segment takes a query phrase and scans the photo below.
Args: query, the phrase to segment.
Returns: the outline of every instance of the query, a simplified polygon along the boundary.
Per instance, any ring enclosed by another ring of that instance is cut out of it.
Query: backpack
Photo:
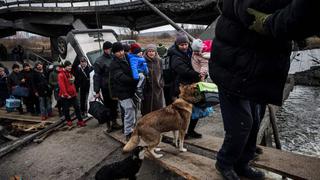
[[[165,56],[162,60],[163,77],[164,82],[165,86],[170,86],[172,82],[173,82],[175,78],[174,77],[174,73],[172,69],[171,68],[171,57],[169,56]]]

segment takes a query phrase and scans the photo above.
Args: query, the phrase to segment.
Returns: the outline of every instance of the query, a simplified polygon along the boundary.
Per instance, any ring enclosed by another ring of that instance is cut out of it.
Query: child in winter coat
[[[192,43],[192,47],[191,45],[193,51],[192,58],[192,65],[195,71],[196,71],[203,75],[202,77],[206,77],[208,74],[208,61],[210,58],[210,49],[203,41],[199,39],[195,39]],[[203,78],[202,80],[204,80]]]
[[[132,68],[133,77],[135,80],[139,80],[139,82],[138,82],[135,95],[139,97],[138,98],[142,100],[143,98],[143,89],[145,82],[146,77],[148,74],[149,73],[146,61],[144,57],[143,58],[143,53],[141,48],[139,44],[135,43],[130,45],[130,53],[128,54],[131,70]]]
[[[58,79],[59,89],[60,87],[59,94],[63,105],[63,109],[66,121],[68,126],[72,126],[72,121],[69,112],[70,105],[74,107],[76,116],[78,120],[78,126],[82,127],[86,126],[86,124],[83,120],[81,114],[78,100],[77,99],[77,94],[75,84],[74,85],[75,78],[71,72],[72,66],[71,62],[69,61],[65,61],[63,69],[59,69]]]

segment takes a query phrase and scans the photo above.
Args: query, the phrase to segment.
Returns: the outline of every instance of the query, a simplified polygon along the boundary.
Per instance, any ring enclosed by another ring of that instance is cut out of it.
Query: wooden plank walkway
[[[253,165],[262,169],[264,169],[275,173],[281,175],[291,178],[295,179],[299,179],[320,180],[320,158],[306,156],[285,151],[277,150],[277,149],[260,146],[263,150],[263,154],[259,156],[259,158],[255,161],[253,161]],[[213,137],[213,136],[204,135],[201,139],[186,140],[185,143],[200,148],[216,153],[217,153],[221,146],[223,142],[222,138]],[[172,133],[167,133],[166,136],[170,137]]]
[[[0,120],[3,119],[8,119],[18,121],[32,122],[39,123],[39,122],[51,123],[51,124],[59,120],[60,119],[57,112],[54,111],[55,116],[47,119],[46,121],[42,121],[40,118],[40,116],[31,116],[29,113],[19,114],[19,112],[16,112],[16,111],[8,113],[5,109],[1,108],[0,111]]]
[[[159,147],[163,150],[159,153],[164,153],[163,157],[159,159],[155,159],[151,154],[146,153],[146,158],[153,160],[160,165],[165,168],[181,176],[186,179],[191,180],[222,180],[222,177],[219,175],[214,167],[215,161],[212,159],[202,156],[188,152],[180,153],[179,150],[172,146],[164,143],[160,143]],[[109,134],[112,138],[124,144],[126,143],[125,138],[121,131],[117,131]]]

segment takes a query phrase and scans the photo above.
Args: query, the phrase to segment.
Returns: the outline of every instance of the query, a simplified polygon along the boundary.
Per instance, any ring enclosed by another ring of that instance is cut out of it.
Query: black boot
[[[103,131],[106,133],[109,133],[113,131],[113,129],[111,125],[111,122],[109,121],[106,122],[107,129]]]
[[[112,120],[112,130],[118,130],[122,129],[122,126],[118,124],[116,120]]]
[[[238,175],[249,179],[256,180],[261,180],[265,179],[265,174],[261,171],[257,169],[251,167],[248,165],[246,165],[241,167],[237,167],[236,166],[235,171]]]
[[[202,138],[202,134],[198,133],[194,130],[197,124],[198,120],[199,119],[193,119],[195,120],[191,120],[189,126],[187,134],[185,135],[185,139],[197,139]]]
[[[224,180],[240,180],[240,179],[236,172],[232,169],[225,169],[221,168],[216,162],[215,166],[217,171],[220,173]]]

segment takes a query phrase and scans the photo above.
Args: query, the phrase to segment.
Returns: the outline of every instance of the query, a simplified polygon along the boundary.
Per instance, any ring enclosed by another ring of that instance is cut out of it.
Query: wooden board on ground
[[[59,120],[59,116],[57,115],[54,117],[49,118],[45,121],[42,121],[40,118],[40,116],[31,116],[31,115],[26,113],[24,114],[20,114],[17,112],[12,112],[8,113],[5,109],[0,109],[0,117],[3,118],[18,121],[34,122],[38,122],[53,123]]]
[[[153,160],[159,164],[163,167],[183,177],[184,178],[192,180],[196,179],[203,180],[210,180],[214,179],[217,180],[222,179],[220,175],[218,175],[216,170],[214,167],[215,161],[206,157],[195,154],[188,152],[180,153],[179,150],[172,146],[164,143],[162,143],[158,146],[163,150],[159,153],[164,153],[163,157],[159,159],[156,159],[151,155],[147,153],[146,157]],[[118,141],[124,144],[126,143],[125,136],[120,132],[122,131],[119,131],[108,134],[113,138]]]
[[[320,158],[306,156],[289,152],[278,150],[277,149],[260,146],[263,150],[263,154],[259,156],[258,160],[253,162],[254,166],[276,173],[281,175],[295,179],[307,179],[314,180],[319,179],[320,175],[320,170],[319,172],[320,164]],[[222,138],[213,137],[213,136],[204,135],[201,139],[186,140],[186,144],[192,145],[203,149],[211,151],[216,153],[220,148],[223,142]],[[173,133],[168,133],[165,135],[171,137]]]

